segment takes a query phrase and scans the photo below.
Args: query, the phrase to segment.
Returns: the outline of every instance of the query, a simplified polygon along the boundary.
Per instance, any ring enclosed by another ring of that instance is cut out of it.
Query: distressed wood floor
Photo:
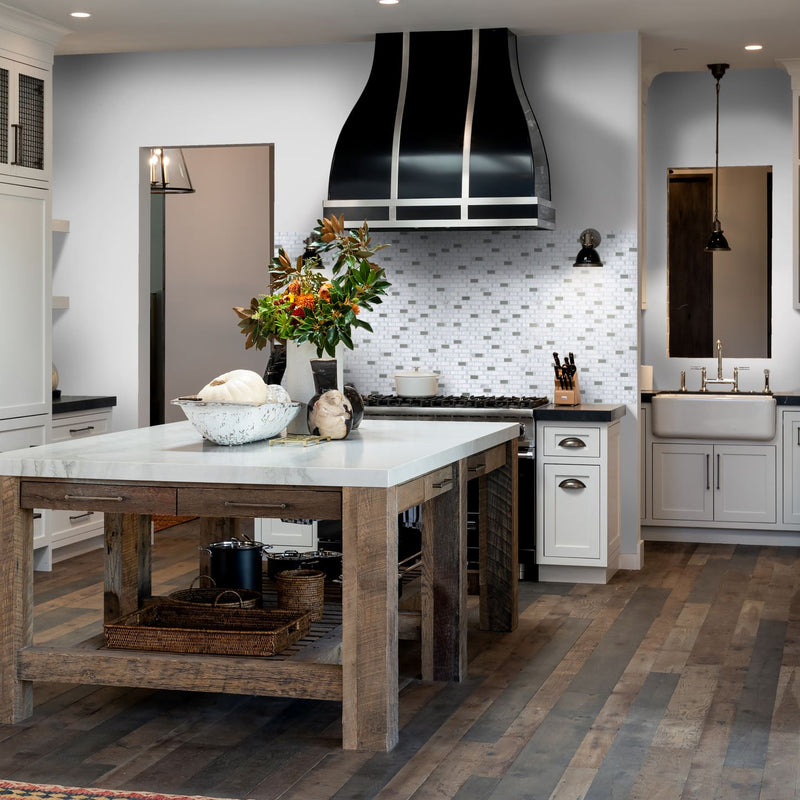
[[[340,707],[338,703],[37,683],[34,717],[15,726],[0,726],[0,778],[156,792],[257,799],[392,798],[476,800],[670,798],[778,800],[797,797],[800,766],[800,549],[647,543],[644,570],[618,574],[609,586],[522,583],[519,630],[502,636],[471,629],[469,678],[462,684],[429,684],[413,678],[401,689],[401,742],[391,754],[340,751]],[[36,641],[79,640],[99,630],[103,588],[99,551],[67,561],[36,577]],[[158,534],[154,563],[154,589],[158,594],[187,586],[196,568],[192,522]],[[413,676],[416,653],[402,646],[403,672]]]

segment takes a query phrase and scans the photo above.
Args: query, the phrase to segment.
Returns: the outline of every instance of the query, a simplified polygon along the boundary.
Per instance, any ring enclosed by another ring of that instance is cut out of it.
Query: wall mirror
[[[724,357],[749,358],[769,358],[771,354],[771,251],[772,229],[772,166],[747,166],[743,167],[719,167],[719,217],[731,248],[730,252],[706,253],[704,248],[712,229],[714,202],[714,168],[670,168],[667,177],[668,255],[668,353],[670,357],[705,358],[716,356],[714,341],[722,340]]]
[[[264,351],[246,350],[233,306],[247,304],[252,296],[266,290],[273,235],[273,146],[269,144],[186,146],[181,148],[195,190],[193,194],[149,195],[151,212],[149,221],[151,322],[150,329],[150,423],[155,424],[184,420],[183,411],[169,402],[172,398],[198,392],[210,379],[231,369],[244,368],[263,373],[267,357]],[[149,160],[149,149],[145,149],[141,157]]]

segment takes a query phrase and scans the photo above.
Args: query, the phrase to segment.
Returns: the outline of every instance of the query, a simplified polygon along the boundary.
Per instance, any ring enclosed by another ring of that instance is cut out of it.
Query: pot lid
[[[209,548],[228,549],[261,549],[267,546],[263,544],[264,543],[238,540],[223,540],[225,541],[216,542],[208,545]]]
[[[407,377],[416,377],[427,378],[438,377],[438,373],[433,372],[429,370],[420,369],[414,368],[416,369],[403,371],[396,373],[394,377],[398,377],[402,378]]]

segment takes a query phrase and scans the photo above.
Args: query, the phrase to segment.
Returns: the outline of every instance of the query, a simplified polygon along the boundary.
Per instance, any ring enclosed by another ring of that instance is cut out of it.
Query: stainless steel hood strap
[[[473,120],[476,94],[479,62],[480,40],[480,29],[472,29],[472,48],[470,81],[465,119],[462,165],[461,218],[467,220],[470,195],[470,162]]]
[[[397,217],[397,208],[396,201],[399,195],[399,167],[400,137],[407,90],[409,62],[410,32],[404,32],[402,42],[402,60],[400,82],[393,135],[391,165],[389,209],[389,220],[396,221]]]

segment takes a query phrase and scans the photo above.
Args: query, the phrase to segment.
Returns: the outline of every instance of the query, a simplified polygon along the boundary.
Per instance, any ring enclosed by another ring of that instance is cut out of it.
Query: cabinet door
[[[716,445],[714,449],[714,482],[715,488],[714,519],[718,521],[737,522],[774,523],[776,519],[776,451],[774,446],[735,445]]]
[[[543,542],[543,563],[548,559],[601,559],[600,480],[600,465],[560,464],[544,463],[544,480],[543,517],[544,521]]]
[[[713,447],[704,445],[655,443],[653,449],[652,482],[652,515],[654,519],[691,520],[701,521],[713,519],[712,465]]]
[[[46,190],[0,184],[0,344],[0,419],[49,413],[52,393],[51,375],[49,302],[50,290],[48,233],[49,229],[49,198]]]
[[[260,518],[255,520],[255,529],[256,539],[271,546],[276,553],[285,550],[309,551],[316,548],[316,538],[317,526],[315,521],[297,521],[277,519]]]
[[[45,69],[7,59],[0,59],[0,119],[2,126],[0,133],[0,173],[11,176],[41,182],[49,181],[50,141],[50,73]]]
[[[786,412],[783,416],[783,523],[800,525],[800,412]]]

